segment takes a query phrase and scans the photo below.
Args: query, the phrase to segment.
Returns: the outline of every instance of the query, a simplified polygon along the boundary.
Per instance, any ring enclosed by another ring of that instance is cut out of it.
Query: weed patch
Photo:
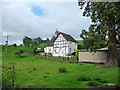
[[[100,83],[95,81],[92,81],[90,82],[86,85],[96,87],[102,85]]]
[[[76,79],[79,81],[90,81],[91,79],[89,77],[85,76],[81,76]]]
[[[61,73],[69,72],[64,68],[60,68],[59,71]]]

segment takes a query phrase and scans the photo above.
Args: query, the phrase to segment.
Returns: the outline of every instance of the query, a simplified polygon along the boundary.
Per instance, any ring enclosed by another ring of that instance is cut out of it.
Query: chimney
[[[55,35],[56,36],[60,33],[56,28]]]

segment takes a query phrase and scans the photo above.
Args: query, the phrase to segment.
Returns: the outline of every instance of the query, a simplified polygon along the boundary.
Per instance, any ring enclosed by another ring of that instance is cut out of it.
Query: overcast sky
[[[90,24],[90,18],[86,17],[83,17],[82,14],[83,10],[80,10],[78,5],[77,2],[28,2],[30,3],[26,2],[2,2],[2,5],[0,5],[0,9],[2,7],[0,10],[0,13],[2,9],[2,15],[1,13],[0,15],[0,20],[2,20],[2,28],[0,25],[0,30],[2,30],[2,42],[4,45],[6,38],[7,34],[9,37],[9,44],[18,43],[16,44],[21,44],[22,42],[22,38],[25,36],[32,37],[30,38],[41,37],[42,39],[51,38],[53,36],[56,28],[58,29],[58,31],[68,34],[69,34],[74,38],[77,40],[81,40],[80,35],[82,29],[86,29],[87,30]]]

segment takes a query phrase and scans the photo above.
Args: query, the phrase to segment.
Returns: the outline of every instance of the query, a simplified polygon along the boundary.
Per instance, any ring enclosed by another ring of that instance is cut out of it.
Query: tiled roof
[[[64,38],[68,41],[69,41],[77,43],[77,41],[71,36],[67,34],[61,32],[55,37],[54,35],[50,41],[47,46],[53,46],[54,44],[54,42],[60,34],[62,34]]]

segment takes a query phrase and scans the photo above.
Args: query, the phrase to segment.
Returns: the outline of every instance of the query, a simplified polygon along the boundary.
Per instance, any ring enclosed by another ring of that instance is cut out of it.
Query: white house
[[[66,55],[71,54],[75,52],[76,52],[77,48],[77,41],[71,36],[67,34],[60,32],[56,31],[56,36],[53,36],[51,40],[48,45],[44,48],[44,52],[46,53],[50,53],[54,56],[68,56]]]

